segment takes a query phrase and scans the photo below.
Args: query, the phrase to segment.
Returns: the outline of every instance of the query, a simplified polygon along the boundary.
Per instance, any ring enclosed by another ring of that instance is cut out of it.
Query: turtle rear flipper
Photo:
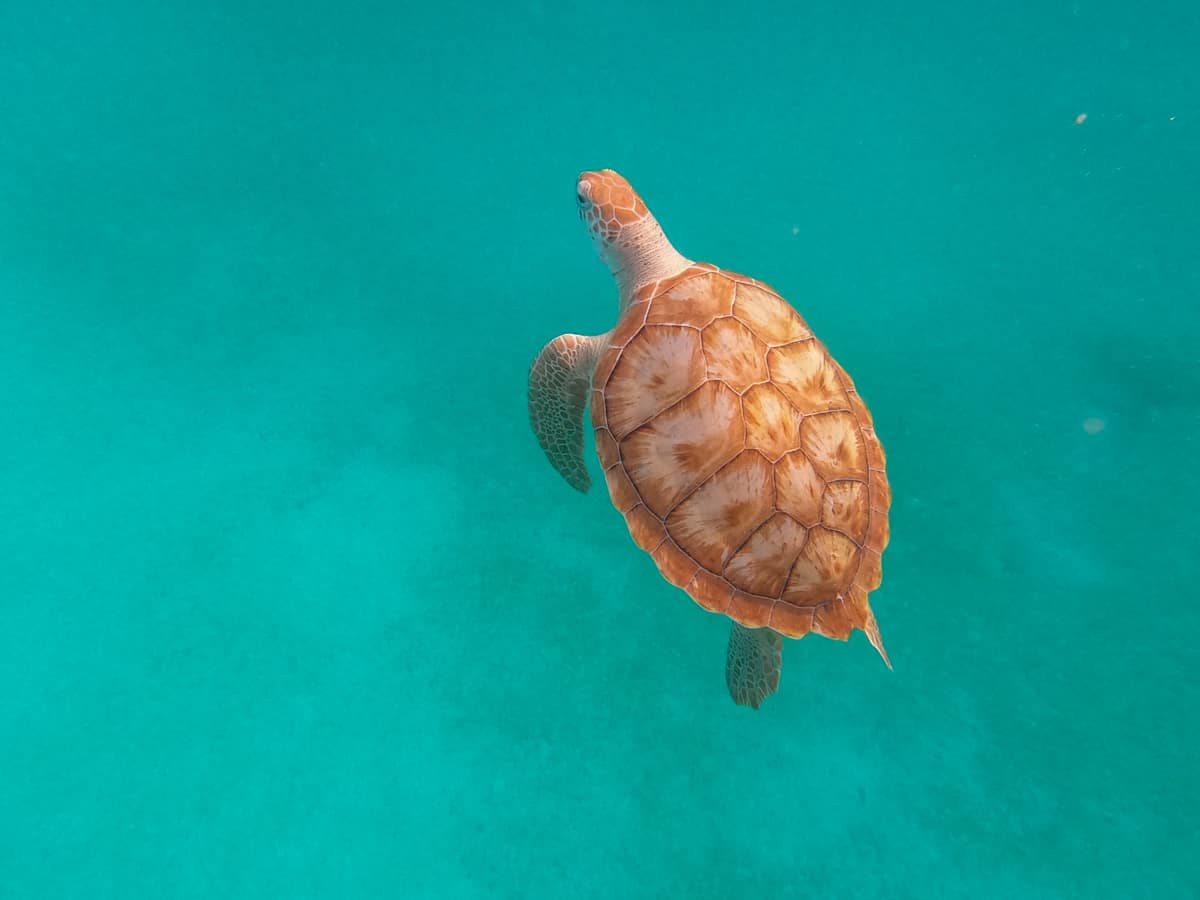
[[[583,420],[592,375],[597,360],[600,338],[565,333],[546,344],[535,359],[530,369],[528,404],[532,428],[547,458],[558,472],[578,491],[587,492],[591,482],[583,457]]]
[[[775,691],[779,684],[782,662],[782,636],[769,628],[748,628],[734,621],[731,629],[727,657],[726,680],[731,696],[736,703],[757,709],[766,697]]]

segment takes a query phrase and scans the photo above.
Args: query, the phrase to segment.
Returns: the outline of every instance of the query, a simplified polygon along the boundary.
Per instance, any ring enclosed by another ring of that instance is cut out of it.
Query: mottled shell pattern
[[[652,556],[663,576],[705,608],[750,627],[768,627],[790,638],[813,632],[845,640],[853,628],[863,629],[886,662],[887,656],[866,595],[881,584],[881,555],[887,542],[890,495],[883,452],[868,411],[850,379],[794,309],[766,284],[698,262],[671,278],[639,286],[596,364],[591,405],[598,454],[614,504],[624,515],[635,542]]]

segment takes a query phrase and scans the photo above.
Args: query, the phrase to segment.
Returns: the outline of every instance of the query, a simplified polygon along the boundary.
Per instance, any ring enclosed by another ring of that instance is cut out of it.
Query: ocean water
[[[9,2],[0,18],[0,898],[808,898],[1185,898],[1200,895],[1198,672],[1200,507],[1200,19],[1190,3],[791,4],[267,2]],[[574,213],[575,174],[601,166],[627,174],[683,252],[767,280],[791,300],[856,379],[887,450],[894,499],[883,586],[871,596],[896,670],[884,668],[864,638],[789,642],[781,688],[758,712],[732,705],[722,678],[728,625],[662,581],[601,489],[577,495],[546,464],[526,423],[526,367],[544,342],[562,332],[600,333],[613,326],[617,295]]]

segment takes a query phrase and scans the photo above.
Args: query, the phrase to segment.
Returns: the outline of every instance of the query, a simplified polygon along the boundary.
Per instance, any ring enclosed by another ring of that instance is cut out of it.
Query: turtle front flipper
[[[726,678],[731,696],[737,704],[750,706],[757,709],[766,697],[778,688],[782,663],[782,636],[769,628],[749,628],[733,622],[728,647]]]
[[[583,455],[583,417],[587,402],[591,381],[602,339],[565,333],[546,344],[532,364],[529,377],[529,411],[532,428],[548,460],[571,485],[581,492],[587,492],[591,483]]]

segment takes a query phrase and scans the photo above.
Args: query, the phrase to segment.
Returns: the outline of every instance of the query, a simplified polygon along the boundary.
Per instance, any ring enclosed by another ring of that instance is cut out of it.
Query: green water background
[[[1200,19],[1191,3],[640,4],[282,3],[139,4],[76,1],[0,9],[0,897],[760,898],[765,897],[1193,897],[1200,891],[1196,570],[1200,401]],[[601,491],[576,495],[546,465],[525,423],[528,360],[553,335],[611,328],[616,294],[574,215],[575,173],[604,165],[630,176],[682,251],[770,281],[796,305],[859,383],[887,449],[895,499],[883,587],[872,597],[896,670],[888,673],[859,633],[847,644],[812,638],[789,645],[781,690],[757,714],[729,702],[722,676],[727,625],[661,581]]]

